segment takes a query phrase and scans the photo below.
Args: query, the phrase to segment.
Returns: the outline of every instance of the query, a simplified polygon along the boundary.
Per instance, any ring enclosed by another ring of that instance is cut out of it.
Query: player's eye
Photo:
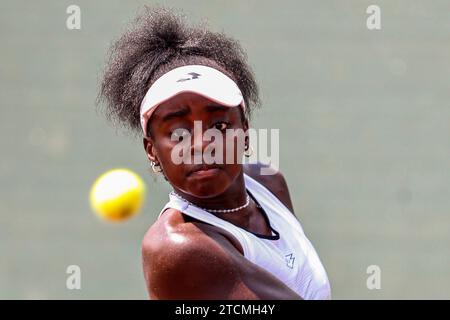
[[[171,140],[176,141],[180,141],[180,139],[185,139],[185,138],[190,136],[190,131],[184,128],[178,128],[174,130],[173,130],[171,134]]]
[[[220,121],[214,124],[214,128],[219,130],[221,131],[225,131],[223,130],[227,129],[230,124],[230,123],[222,121]]]

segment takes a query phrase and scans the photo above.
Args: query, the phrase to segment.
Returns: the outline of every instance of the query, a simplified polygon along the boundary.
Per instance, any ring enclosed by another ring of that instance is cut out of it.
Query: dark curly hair
[[[247,56],[237,41],[230,38],[224,34],[210,31],[203,25],[193,26],[188,25],[184,16],[171,10],[159,7],[158,8],[144,7],[143,11],[133,22],[125,33],[111,46],[102,80],[97,102],[99,104],[105,103],[104,113],[113,123],[132,131],[142,132],[140,126],[140,104],[151,84],[163,74],[174,68],[189,64],[202,64],[221,70],[236,82],[242,92],[247,107],[245,117],[249,120],[253,109],[260,106],[258,87],[247,61]]]

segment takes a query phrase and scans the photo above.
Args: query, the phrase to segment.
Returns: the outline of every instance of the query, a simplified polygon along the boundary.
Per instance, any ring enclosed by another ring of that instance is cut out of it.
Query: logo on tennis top
[[[199,78],[200,75],[202,75],[195,72],[191,72],[187,74],[190,76],[192,76],[187,78],[182,78],[176,81],[178,82],[182,82],[195,79]]]
[[[293,269],[295,258],[293,255],[293,253],[291,253],[287,255],[286,254],[285,259],[286,263],[289,268]]]

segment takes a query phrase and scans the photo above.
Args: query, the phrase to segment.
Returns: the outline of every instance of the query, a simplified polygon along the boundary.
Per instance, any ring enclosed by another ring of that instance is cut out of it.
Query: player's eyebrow
[[[191,111],[189,107],[185,106],[178,110],[172,112],[168,112],[168,113],[162,116],[162,121],[167,121],[177,117],[181,117],[186,115],[190,113]],[[207,112],[225,111],[229,109],[228,107],[221,105],[206,105],[204,109]]]
[[[221,111],[225,111],[229,109],[230,108],[222,105],[206,105],[205,107],[205,111],[210,112]]]
[[[174,118],[184,116],[190,113],[190,108],[186,107],[182,107],[181,109],[171,112],[170,112],[166,114],[162,117],[162,121],[167,121]]]

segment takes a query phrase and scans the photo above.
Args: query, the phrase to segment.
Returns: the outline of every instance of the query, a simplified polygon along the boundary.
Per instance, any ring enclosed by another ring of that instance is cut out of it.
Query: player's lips
[[[208,175],[215,174],[221,169],[219,165],[211,164],[210,165],[204,164],[198,164],[200,165],[195,165],[189,170],[188,175],[189,176],[194,174],[197,175]]]

